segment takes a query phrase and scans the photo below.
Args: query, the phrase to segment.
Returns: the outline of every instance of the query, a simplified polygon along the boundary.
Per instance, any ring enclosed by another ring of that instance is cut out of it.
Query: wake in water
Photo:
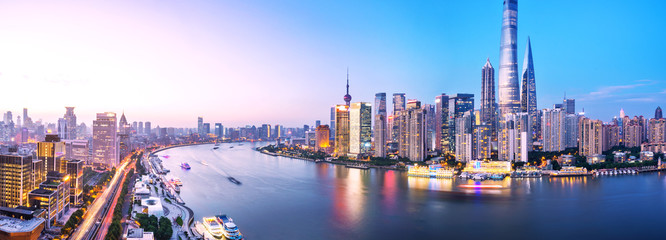
[[[233,177],[225,170],[217,168],[217,167],[211,165],[207,166],[212,169],[221,175],[225,177],[231,182],[237,185],[241,185],[242,183]],[[211,152],[218,160],[218,162],[222,162],[220,157],[213,151],[215,150],[211,150]]]

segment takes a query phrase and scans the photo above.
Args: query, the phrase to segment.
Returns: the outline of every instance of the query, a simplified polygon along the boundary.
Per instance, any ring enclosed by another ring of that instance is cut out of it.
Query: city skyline
[[[33,121],[55,122],[62,117],[66,106],[74,106],[78,121],[90,126],[97,112],[126,113],[130,121],[152,121],[155,125],[192,128],[196,116],[228,126],[258,125],[264,123],[298,126],[318,120],[326,121],[331,105],[342,102],[346,67],[350,73],[350,93],[356,102],[373,102],[375,92],[406,93],[406,98],[432,104],[438,94],[472,93],[480,99],[479,68],[488,57],[494,66],[499,66],[498,44],[501,22],[501,1],[484,1],[483,4],[459,2],[451,3],[432,2],[412,6],[408,2],[388,4],[376,9],[377,3],[276,3],[198,2],[186,4],[176,2],[146,3],[119,2],[77,4],[74,9],[63,3],[6,3],[0,12],[0,78],[11,91],[2,96],[3,111],[12,111],[17,117],[23,107],[28,108]],[[666,98],[666,85],[657,66],[665,47],[658,42],[666,21],[658,11],[664,2],[644,1],[628,5],[604,1],[603,8],[598,8],[599,2],[580,2],[574,7],[561,3],[520,1],[516,56],[523,56],[528,34],[534,44],[533,54],[537,75],[538,109],[549,108],[564,97],[576,99],[577,111],[585,109],[588,117],[609,121],[623,107],[628,115],[650,115]],[[118,94],[118,98],[98,98],[96,89]],[[267,101],[282,107],[261,103]],[[555,17],[566,14],[566,19]],[[327,92],[315,90],[323,87]]]

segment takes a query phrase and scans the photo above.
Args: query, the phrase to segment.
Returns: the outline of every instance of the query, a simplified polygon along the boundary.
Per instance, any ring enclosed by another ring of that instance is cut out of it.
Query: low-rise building
[[[650,161],[654,160],[654,153],[650,151],[641,151],[640,154],[640,161]]]
[[[154,215],[158,218],[165,215],[164,214],[163,207],[161,203],[161,199],[157,197],[148,197],[150,198],[141,199],[141,205],[143,208],[143,213],[150,215]]]
[[[124,239],[129,240],[153,240],[155,235],[151,232],[144,232],[143,229],[139,228],[128,228]]]
[[[7,240],[37,240],[44,228],[44,224],[45,220],[41,218],[37,218],[23,219],[6,216],[0,216],[0,239]]]

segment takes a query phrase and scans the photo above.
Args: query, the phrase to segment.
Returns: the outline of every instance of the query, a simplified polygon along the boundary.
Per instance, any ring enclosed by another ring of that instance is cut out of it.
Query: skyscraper
[[[435,97],[435,111],[436,133],[436,143],[437,141],[436,149],[444,153],[453,153],[450,150],[449,125],[449,96],[443,93],[440,95]]]
[[[658,119],[664,118],[662,116],[662,109],[658,106],[655,111],[655,117],[653,118]]]
[[[203,119],[202,117],[198,117],[197,125],[198,129],[197,127],[197,133],[200,135],[204,135],[203,130]]]
[[[517,0],[505,0],[503,6],[503,17],[501,33],[499,79],[499,106],[501,114],[514,113],[519,111],[520,107],[519,85],[518,81],[517,48]]]
[[[141,134],[144,134],[144,124],[143,122],[140,122],[138,123],[137,134],[143,135]]]
[[[350,154],[356,157],[360,154],[365,154],[370,150],[371,146],[371,123],[372,117],[371,104],[364,102],[355,102],[357,103],[352,103],[349,109],[349,118],[350,126],[349,124],[350,133],[349,140],[350,144],[349,151]]]
[[[543,151],[548,152],[557,151],[561,151],[565,149],[564,141],[565,133],[564,129],[565,113],[562,109],[557,108],[555,109],[544,109],[542,119],[542,129]]]
[[[539,118],[540,115],[537,109],[537,99],[536,92],[535,77],[531,47],[530,38],[528,37],[524,61],[523,65],[522,80],[521,111],[527,113],[530,119],[529,126],[528,137],[531,137],[532,141],[538,141],[541,134],[540,124],[541,122]]]
[[[59,118],[57,122],[57,130],[58,136],[62,139],[69,139],[67,128],[67,123],[66,119],[62,118]]]
[[[330,142],[329,135],[330,137],[329,126],[327,125],[318,125],[315,131],[316,137],[316,142],[315,147],[316,145],[316,150],[319,151],[330,152]]]
[[[58,135],[52,134],[48,134],[43,142],[38,142],[37,155],[38,159],[43,161],[43,165],[42,163],[43,168],[42,172],[46,177],[46,173],[53,171],[62,172],[64,173],[64,169],[67,166],[63,163],[65,155],[66,150],[65,147],[65,143],[60,141],[61,140]]]
[[[463,116],[465,112],[469,111],[474,109],[474,94],[459,93],[453,95],[449,97],[449,121],[448,125],[449,129],[449,146],[450,151],[455,151],[456,147],[456,140],[455,138],[456,134],[455,119]]]
[[[474,151],[475,147],[473,145],[474,135],[474,127],[475,123],[473,111],[470,110],[463,113],[463,116],[455,118],[456,136],[455,155],[457,160],[465,162],[468,162],[477,158],[476,154]]]
[[[575,105],[575,99],[566,99],[566,97],[563,101],[563,106],[566,113],[567,114],[576,114]]]
[[[603,149],[603,122],[599,120],[593,120],[586,117],[582,117],[579,124],[580,138],[579,150],[579,154],[583,156],[590,156],[600,154],[602,154]]]
[[[334,138],[336,135],[335,131],[336,123],[336,106],[332,106],[330,110],[330,137],[328,138]]]
[[[145,122],[145,126],[144,131],[145,129],[145,134],[148,136],[150,136],[152,131],[151,126],[151,122],[147,121],[149,122]]]
[[[224,128],[222,124],[220,123],[215,123],[215,134],[218,138],[222,138],[224,134]]]
[[[398,156],[409,158],[412,161],[422,161],[425,159],[426,151],[426,145],[425,133],[426,128],[425,119],[426,110],[421,107],[421,102],[416,100],[409,100],[404,110],[398,111],[394,117],[394,125],[398,126]]]
[[[116,114],[111,112],[107,112],[103,113],[97,113],[96,120],[93,121],[93,164],[108,166],[108,167],[117,166],[119,161],[118,156],[118,146],[117,127]]]
[[[374,139],[375,157],[386,157],[386,140],[387,132],[386,125],[387,127],[386,97],[386,93],[377,93],[375,96],[375,108],[376,108],[374,120]]]
[[[15,154],[11,155],[3,155],[0,155],[0,181],[0,206],[13,208],[19,206],[27,206],[28,198],[28,194],[34,186],[32,172],[32,155],[19,155]]]
[[[336,105],[335,120],[336,127],[335,136],[335,155],[339,157],[344,156],[346,157],[349,152],[350,145],[349,142],[349,136],[350,132],[349,125],[350,124],[349,117],[349,106],[345,105]]]
[[[405,110],[406,102],[405,93],[394,93],[393,96],[393,111],[394,113],[403,110]]]
[[[490,62],[488,57],[486,64],[482,67],[482,81],[481,104],[481,118],[480,120],[482,123],[490,126],[491,137],[491,141],[496,141],[497,135],[496,136],[497,128],[496,130],[497,121],[496,117],[497,117],[495,93],[494,69]]]
[[[68,138],[62,138],[65,139],[77,139],[77,118],[75,114],[74,113],[74,107],[66,107],[66,113],[64,114],[64,118],[66,122],[67,125],[66,129],[67,133],[66,137]]]
[[[527,162],[528,158],[528,153],[532,148],[532,142],[530,137],[528,137],[528,128],[529,118],[527,113],[513,113],[504,115],[498,127],[499,130],[498,135],[498,156],[499,160],[510,161],[518,161]]]

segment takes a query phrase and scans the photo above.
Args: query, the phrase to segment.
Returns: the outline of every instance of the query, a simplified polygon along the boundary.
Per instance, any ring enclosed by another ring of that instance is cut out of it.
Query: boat
[[[230,146],[230,148],[233,148],[235,146]]]
[[[189,164],[185,162],[186,163],[181,163],[180,167],[187,170],[191,169],[191,168]]]
[[[216,143],[215,146],[220,146],[220,143]]]
[[[232,219],[225,214],[221,215],[216,216],[218,222],[222,223],[223,227],[223,234],[225,238],[225,239],[232,240],[239,240],[243,239],[243,237],[237,226]]]
[[[220,149],[218,148],[220,147],[216,146],[212,149],[215,150]]]
[[[507,176],[503,174],[492,174],[490,177],[490,179],[495,180],[501,180],[505,178]]]
[[[367,169],[369,168],[366,164],[358,163],[351,163],[344,165],[348,168],[354,168],[363,169]]]
[[[432,165],[423,165],[421,166],[417,165],[408,167],[408,176],[415,177],[438,178],[453,178],[454,174],[454,169],[444,167],[438,164],[434,164]]]
[[[228,180],[233,183],[237,185],[239,185],[242,183],[236,179],[232,177],[228,177]]]
[[[175,186],[182,186],[182,181],[178,178],[172,178],[170,181],[171,184]]]
[[[218,221],[216,217],[203,217],[203,224],[205,228],[213,237],[220,238],[224,235],[224,231],[221,222]]]
[[[208,163],[204,160],[202,160],[201,163],[202,165],[207,166],[208,166]]]
[[[174,190],[176,193],[180,193],[180,187],[179,186],[175,186],[174,189]]]

